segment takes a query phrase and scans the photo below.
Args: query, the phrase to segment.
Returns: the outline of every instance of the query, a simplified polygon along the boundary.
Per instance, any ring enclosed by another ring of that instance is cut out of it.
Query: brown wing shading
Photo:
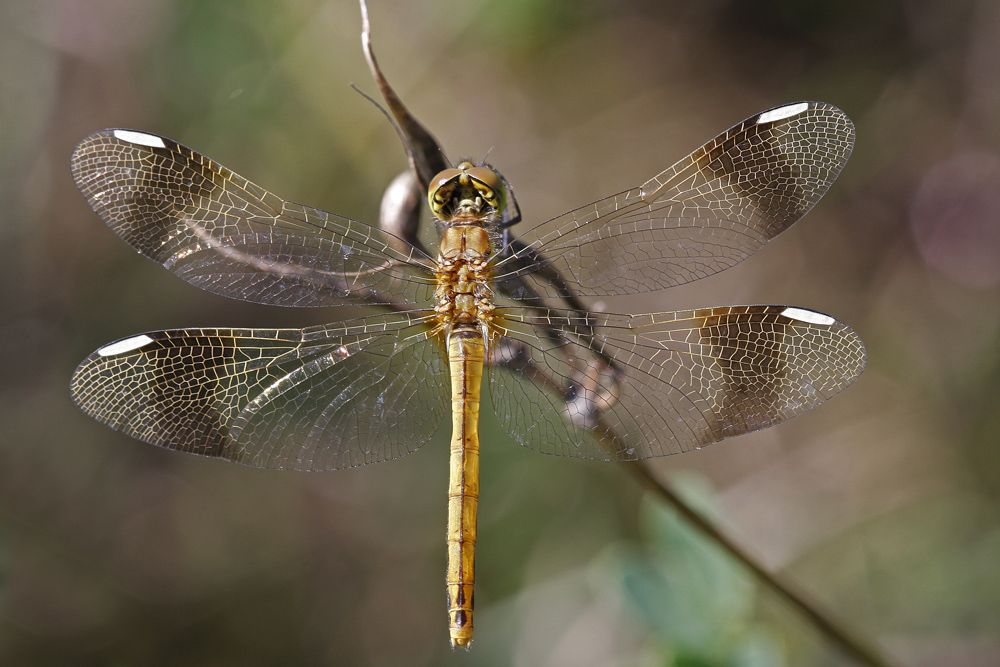
[[[192,284],[215,293],[242,300],[281,306],[324,306],[358,302],[402,304],[425,301],[432,293],[431,259],[385,231],[317,209],[285,201],[196,152],[166,138],[133,130],[107,129],[88,136],[75,149],[71,163],[74,180],[95,211],[121,237],[140,252]]]
[[[852,152],[855,130],[849,118],[837,108],[820,102],[802,102],[765,111],[731,128],[639,187],[606,198],[543,223],[523,236],[524,247],[511,246],[496,267],[499,281],[555,268],[577,294],[595,296],[621,295],[666,288],[712,275],[744,260],[807,213],[833,183]],[[558,296],[542,285],[543,295]]]
[[[547,309],[502,311],[509,331],[495,342],[491,353],[490,392],[499,420],[517,442],[543,453],[609,460],[635,460],[689,451],[725,438],[769,427],[809,410],[850,385],[863,372],[866,356],[862,341],[848,326],[818,312],[784,306],[734,306],[642,315],[590,314],[586,319],[573,311]],[[560,333],[542,338],[536,332],[541,328]]]
[[[81,363],[70,382],[73,399],[87,414],[117,430],[154,445],[265,468],[319,470],[344,468],[395,458],[415,450],[430,438],[449,409],[448,368],[440,344],[428,337],[428,329],[416,315],[392,314],[339,324],[301,329],[187,329],[141,334],[100,348]]]

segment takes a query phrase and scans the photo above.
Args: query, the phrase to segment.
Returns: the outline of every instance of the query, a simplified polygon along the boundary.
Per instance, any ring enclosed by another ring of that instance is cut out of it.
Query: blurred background
[[[74,365],[105,343],[142,331],[189,326],[304,326],[337,318],[330,310],[297,311],[244,304],[201,292],[130,250],[92,212],[71,181],[68,162],[76,142],[101,127],[128,127],[163,134],[194,148],[283,197],[374,223],[382,188],[406,165],[397,138],[382,116],[347,84],[375,93],[360,48],[360,12],[352,0],[223,3],[210,0],[4,0],[0,10],[0,663],[14,665],[842,665],[850,661],[800,617],[651,498],[617,465],[543,456],[520,448],[488,417],[484,424],[475,644],[470,654],[448,649],[443,587],[447,467],[446,433],[415,454],[381,465],[321,474],[264,471],[157,449],[115,433],[78,412],[68,395]],[[825,100],[845,109],[857,125],[857,148],[837,184],[805,220],[741,266],[695,284],[607,306],[630,312],[748,303],[785,303],[821,310],[851,324],[868,344],[869,369],[849,391],[786,425],[652,463],[658,476],[673,480],[764,562],[904,665],[1000,665],[1000,54],[1000,5],[992,0],[931,1],[679,0],[371,0],[374,44],[389,80],[454,158],[486,156],[510,179],[529,224],[642,182],[729,126],[763,109],[801,99]]]

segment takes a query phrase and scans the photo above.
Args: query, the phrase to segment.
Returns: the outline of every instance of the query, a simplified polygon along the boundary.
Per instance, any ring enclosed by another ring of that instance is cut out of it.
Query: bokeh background
[[[360,49],[360,12],[352,1],[3,0],[0,14],[0,663],[12,665],[841,665],[850,661],[797,615],[659,505],[617,465],[540,456],[515,445],[489,418],[485,422],[475,644],[470,654],[447,649],[443,588],[447,458],[444,432],[416,454],[376,466],[324,474],[270,472],[156,449],[113,432],[79,413],[68,397],[68,380],[76,363],[98,346],[136,332],[186,326],[303,326],[336,318],[330,311],[296,311],[243,304],[199,291],[134,253],[101,223],[72,184],[67,159],[80,138],[103,127],[132,127],[173,137],[287,198],[374,222],[382,188],[406,165],[397,138],[382,116],[346,83],[374,92]],[[1000,665],[1000,191],[1000,5],[994,0],[848,0],[820,3],[803,0],[371,0],[374,40],[383,68],[409,106],[454,157],[488,155],[513,184],[527,220],[536,222],[643,181],[731,125],[760,110],[799,99],[822,99],[842,107],[857,123],[857,149],[838,182],[805,220],[743,265],[693,285],[608,305],[612,310],[645,311],[740,303],[788,303],[828,312],[855,327],[869,347],[869,368],[852,389],[787,425],[653,463],[764,561],[903,665]]]

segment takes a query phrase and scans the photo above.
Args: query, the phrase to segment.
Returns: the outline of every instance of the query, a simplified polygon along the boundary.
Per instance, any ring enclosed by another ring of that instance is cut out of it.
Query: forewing
[[[509,330],[494,343],[489,371],[491,396],[498,417],[510,435],[521,444],[544,453],[607,460],[635,460],[684,452],[727,438],[781,423],[818,405],[851,384],[865,367],[865,349],[859,337],[847,326],[821,313],[787,306],[739,306],[642,315],[590,314],[587,319],[571,312],[546,309],[503,312]]]
[[[306,329],[192,329],[154,332],[131,337],[98,349],[79,365],[70,384],[73,398],[85,413],[117,430],[154,445],[265,468],[307,470],[332,470],[392,459],[416,450],[436,431],[449,406],[447,366],[440,345],[428,336],[426,328],[415,315],[394,314]]]
[[[760,113],[731,128],[641,186],[598,201],[545,222],[522,237],[526,248],[509,247],[497,269],[499,281],[555,268],[577,294],[596,296],[621,295],[666,288],[706,277],[741,262],[808,212],[834,182],[850,155],[854,141],[854,125],[840,109],[821,102],[801,102]]]
[[[403,305],[428,299],[432,291],[428,258],[398,238],[369,225],[284,200],[188,148],[163,137],[129,130],[109,129],[92,134],[81,142],[72,155],[72,171],[75,183],[101,218],[132,247],[196,286],[221,295],[257,303],[286,306],[324,306],[359,302]]]

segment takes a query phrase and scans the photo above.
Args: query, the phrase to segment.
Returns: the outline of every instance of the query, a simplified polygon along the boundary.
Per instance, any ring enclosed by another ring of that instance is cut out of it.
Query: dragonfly
[[[784,305],[727,306],[640,314],[598,312],[585,306],[584,297],[611,297],[666,289],[718,273],[741,262],[804,216],[836,180],[854,146],[854,125],[840,109],[822,102],[798,102],[763,111],[732,127],[642,184],[557,216],[516,237],[510,230],[521,214],[506,179],[492,165],[465,160],[450,165],[434,139],[408,113],[383,78],[367,41],[365,53],[404,139],[413,171],[387,191],[378,227],[280,198],[210,159],[165,137],[137,130],[108,129],[92,133],[76,147],[70,164],[76,184],[96,213],[130,246],[193,285],[218,295],[260,304],[295,307],[371,307],[364,317],[304,328],[190,328],[141,333],[100,347],[80,364],[70,381],[73,399],[85,413],[117,430],[153,445],[269,469],[329,471],[394,459],[419,449],[451,417],[447,587],[447,612],[451,645],[469,647],[473,633],[474,554],[479,488],[479,417],[485,384],[495,415],[513,440],[540,453],[612,461],[635,461],[685,452],[731,437],[773,426],[809,410],[850,385],[865,367],[865,346],[851,327],[819,311]],[[415,236],[423,199],[438,231],[437,252],[429,252]]]

